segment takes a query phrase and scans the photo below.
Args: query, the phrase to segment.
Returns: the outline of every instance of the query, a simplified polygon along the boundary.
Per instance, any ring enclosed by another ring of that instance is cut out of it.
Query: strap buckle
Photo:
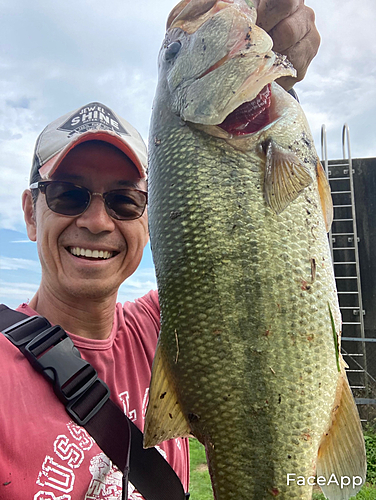
[[[51,325],[46,318],[39,316],[32,316],[24,319],[14,324],[3,330],[3,334],[17,347],[23,351],[24,346],[37,335],[41,332],[50,327]]]
[[[53,385],[54,392],[65,406],[68,413],[79,425],[85,425],[96,412],[102,407],[109,397],[110,392],[106,384],[99,379],[96,371],[88,362],[84,360],[70,338],[60,326],[53,326],[42,331],[25,346],[25,355],[34,368],[45,376]],[[81,409],[78,413],[76,409]]]

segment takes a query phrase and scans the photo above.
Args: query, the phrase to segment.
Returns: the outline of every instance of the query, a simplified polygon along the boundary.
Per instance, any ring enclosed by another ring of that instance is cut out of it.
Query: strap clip
[[[3,334],[17,347],[23,351],[24,346],[38,334],[43,331],[47,328],[51,327],[51,325],[46,318],[39,316],[31,316],[33,317],[28,317],[14,324],[3,330]]]
[[[55,393],[65,406],[68,413],[79,425],[85,425],[103,405],[109,397],[110,393],[106,384],[98,379],[97,372],[88,362],[81,358],[80,353],[64,330],[58,325],[46,329],[40,333],[25,346],[25,356],[36,370],[43,374],[47,379],[53,383],[53,388]],[[78,414],[74,408],[84,408]]]

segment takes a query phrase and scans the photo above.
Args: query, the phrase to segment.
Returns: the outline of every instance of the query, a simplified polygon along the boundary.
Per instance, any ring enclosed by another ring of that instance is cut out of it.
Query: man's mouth
[[[219,126],[227,132],[233,135],[244,135],[257,132],[266,126],[269,122],[269,110],[271,103],[271,85],[267,84],[261,91],[252,101],[244,103],[227,116],[226,118]]]
[[[111,258],[117,254],[117,252],[104,250],[95,250],[87,249],[80,247],[68,247],[67,250],[73,255],[77,257],[88,258],[94,260],[106,260]]]

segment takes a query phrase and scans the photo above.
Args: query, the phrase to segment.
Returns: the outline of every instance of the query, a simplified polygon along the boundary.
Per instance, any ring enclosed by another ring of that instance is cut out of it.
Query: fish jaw
[[[296,72],[286,58],[272,52],[272,40],[266,32],[254,24],[251,10],[243,0],[236,2],[216,2],[227,6],[213,12],[205,13],[204,19],[195,20],[195,31],[185,31],[187,21],[181,22],[173,22],[167,33],[159,57],[160,80],[166,79],[166,86],[172,111],[186,122],[208,125],[217,125],[223,122],[227,115],[245,102],[254,99],[265,86],[281,76],[293,76]],[[171,58],[171,48],[173,44],[180,44],[180,49]],[[243,4],[243,11],[238,7]]]

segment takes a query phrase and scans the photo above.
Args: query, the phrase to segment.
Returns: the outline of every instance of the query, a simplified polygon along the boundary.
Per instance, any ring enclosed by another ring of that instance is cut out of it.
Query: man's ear
[[[28,189],[23,192],[22,199],[22,206],[24,213],[24,219],[26,224],[27,232],[28,236],[31,241],[36,241],[36,237],[37,233],[36,228],[35,212],[34,207],[31,191]]]

